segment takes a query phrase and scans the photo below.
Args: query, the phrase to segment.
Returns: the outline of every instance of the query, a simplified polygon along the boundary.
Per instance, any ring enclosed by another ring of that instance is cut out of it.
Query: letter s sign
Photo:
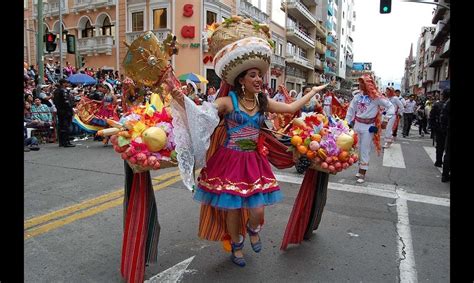
[[[193,5],[191,4],[185,4],[183,8],[183,16],[187,17],[191,17],[193,14]]]

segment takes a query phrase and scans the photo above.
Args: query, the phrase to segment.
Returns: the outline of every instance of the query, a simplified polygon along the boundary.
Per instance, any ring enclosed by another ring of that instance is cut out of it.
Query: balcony
[[[332,22],[328,21],[325,22],[326,28],[329,32],[330,31],[333,30],[333,26]]]
[[[317,36],[321,37],[322,38],[326,38],[327,32],[326,28],[324,26],[321,22],[318,21],[316,25],[316,32]]]
[[[296,0],[288,0],[284,3],[286,3],[287,10],[289,15],[292,16],[297,19],[306,26],[311,26],[309,25],[315,26],[317,25],[317,21],[315,17],[306,6],[303,5],[300,1]]]
[[[77,13],[81,11],[87,11],[85,12],[92,11],[97,11],[98,8],[104,7],[108,9],[112,6],[116,6],[116,0],[74,0],[74,5],[72,9],[71,8],[71,12]]]
[[[112,55],[112,50],[114,46],[114,40],[112,36],[97,36],[94,37],[81,38],[77,40],[77,50],[80,55],[85,55],[89,56],[101,54],[105,53],[107,55]]]
[[[326,47],[322,42],[318,41],[316,41],[315,48],[317,53],[323,55],[324,55],[326,51]]]
[[[166,36],[172,31],[169,29],[160,29],[158,30],[154,30],[153,32],[160,42],[161,42],[166,39]],[[138,31],[136,32],[127,32],[126,35],[126,41],[129,45],[130,44],[143,33],[145,32],[143,31]]]
[[[329,3],[328,4],[328,15],[330,16],[334,16],[335,14],[334,15],[334,10],[333,6]]]
[[[434,55],[430,65],[428,66],[431,67],[438,67],[442,65],[444,61],[444,59],[440,57],[441,49],[442,48],[438,48],[437,52]]]
[[[320,70],[322,71],[323,69],[323,64],[321,60],[319,59],[315,59],[315,63],[314,67],[315,69]]]
[[[439,6],[437,6],[432,20],[432,24],[437,24],[438,21],[443,18],[444,15],[447,9],[443,7]]]
[[[335,68],[327,66],[325,66],[324,69],[324,73],[330,76],[336,76],[336,73]]]
[[[428,68],[424,70],[423,75],[423,84],[430,83],[428,82],[433,82],[434,80],[435,73],[435,69],[433,68]]]
[[[338,46],[337,45],[336,39],[331,35],[328,35],[326,39],[326,44],[336,49],[337,49]]]
[[[281,56],[274,54],[272,54],[272,59],[271,63],[274,65],[282,67],[285,67],[285,58]]]
[[[313,64],[306,58],[293,54],[287,53],[286,58],[286,63],[291,64],[299,65],[299,66],[312,70],[314,69],[314,64]]]
[[[313,39],[308,35],[304,33],[297,28],[293,24],[289,24],[288,26],[287,24],[286,31],[287,39],[289,39],[293,41],[298,45],[299,45],[306,48],[304,49],[313,49],[315,45],[315,40]]]
[[[48,17],[59,16],[59,1],[53,2],[51,0],[51,3],[44,3],[43,6],[43,15],[45,18]],[[61,0],[61,10],[63,15],[69,14],[69,10],[67,5],[69,1],[63,0]],[[35,4],[33,10],[33,16],[37,18],[37,4]]]
[[[335,63],[337,63],[336,55],[335,52],[328,50],[326,50],[325,56],[326,54],[326,59]]]
[[[449,20],[448,22],[442,21],[438,21],[434,35],[432,40],[431,43],[432,46],[436,46],[440,44],[443,40],[449,33]]]
[[[297,68],[287,68],[286,70],[286,74],[287,76],[291,76],[303,79],[306,79],[307,77],[307,73]]]
[[[441,50],[441,54],[440,57],[443,58],[449,58],[450,52],[450,39],[448,39],[446,43],[445,42],[442,52]]]
[[[270,16],[265,13],[261,11],[250,3],[244,0],[240,1],[240,12],[241,14],[251,18],[261,23],[265,23],[269,24],[270,22]]]

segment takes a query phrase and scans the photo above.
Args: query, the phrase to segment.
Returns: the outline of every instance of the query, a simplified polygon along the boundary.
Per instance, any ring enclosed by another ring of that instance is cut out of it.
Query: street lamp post
[[[44,83],[44,47],[43,38],[44,34],[43,11],[43,0],[38,0],[37,7],[37,26],[38,24],[37,31],[37,59],[38,71],[38,75],[37,94],[39,94],[41,89],[41,85],[45,84]]]
[[[63,78],[62,57],[62,40],[63,36],[62,23],[62,0],[59,0],[59,53],[60,71],[60,76],[61,80]]]

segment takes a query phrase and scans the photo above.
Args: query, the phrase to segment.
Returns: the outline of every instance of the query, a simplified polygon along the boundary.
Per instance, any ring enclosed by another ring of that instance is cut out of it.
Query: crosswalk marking
[[[433,163],[437,162],[436,161],[436,148],[432,147],[429,147],[425,146],[423,147],[425,151],[426,151]],[[442,168],[438,167],[435,167],[441,172],[442,174]]]
[[[387,167],[406,168],[404,160],[402,151],[401,146],[400,144],[392,144],[391,147],[387,148],[384,149],[383,160],[383,166]]]
[[[395,188],[395,184],[391,189],[388,185],[377,187],[368,187],[357,185],[343,184],[339,183],[329,182],[328,185],[328,189],[348,192],[364,194],[388,198],[402,198],[410,201],[435,205],[450,207],[450,199],[417,194],[412,193],[408,193],[399,188]],[[275,174],[276,179],[280,182],[290,183],[297,184],[301,184],[303,180],[303,177],[294,176],[285,174]]]

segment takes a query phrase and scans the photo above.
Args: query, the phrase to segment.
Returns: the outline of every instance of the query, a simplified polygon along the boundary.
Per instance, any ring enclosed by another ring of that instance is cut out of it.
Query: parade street
[[[274,171],[284,195],[283,201],[266,209],[264,226],[261,235],[263,246],[261,253],[253,253],[247,235],[244,250],[247,266],[240,268],[229,260],[230,253],[224,252],[220,243],[201,240],[197,237],[200,204],[192,199],[192,193],[184,187],[177,167],[152,171],[152,175],[161,229],[158,247],[158,263],[150,265],[146,270],[145,279],[151,282],[413,282],[419,281],[448,282],[450,271],[450,194],[449,183],[442,183],[440,170],[433,165],[435,149],[429,136],[419,137],[413,127],[409,138],[399,137],[393,145],[379,156],[373,150],[365,184],[357,184],[354,176],[357,171],[356,165],[336,175],[330,175],[326,203],[319,228],[310,240],[298,245],[290,245],[286,251],[280,251],[282,238],[303,177],[293,168]],[[123,227],[124,163],[111,147],[89,139],[76,141],[74,148],[59,147],[55,144],[41,144],[41,150],[25,153],[24,164],[24,282],[123,282],[120,273]]]

